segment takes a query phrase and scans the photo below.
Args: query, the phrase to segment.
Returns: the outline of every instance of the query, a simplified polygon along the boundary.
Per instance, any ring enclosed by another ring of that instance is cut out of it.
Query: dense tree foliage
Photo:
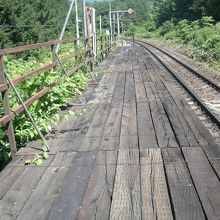
[[[135,17],[134,21],[139,23],[153,18],[157,22],[158,26],[168,20],[172,19],[177,22],[183,19],[194,20],[201,18],[203,16],[212,16],[216,21],[220,20],[220,0],[135,0],[137,1],[129,0],[122,0],[118,1],[114,0],[116,1],[112,1],[113,9],[126,9],[131,8],[135,10]],[[108,1],[98,1],[93,4],[99,13],[103,15],[107,15],[108,5]]]
[[[212,16],[216,21],[220,21],[220,1],[218,0],[151,0],[154,1],[154,6],[152,12],[153,13],[158,26],[159,26],[166,21],[172,19],[177,22],[183,19],[194,20],[201,18],[203,16]]]
[[[62,24],[65,18],[68,8],[68,4],[69,4],[67,0],[44,0],[46,1],[38,0],[16,0],[14,1],[0,0],[0,47],[6,47],[14,45],[21,45],[23,44],[37,42],[57,37],[60,30]]]
[[[59,33],[67,12],[69,5],[69,0],[16,0],[14,1],[0,0],[0,46],[1,48],[10,46],[36,42],[52,39],[57,37]],[[182,19],[195,20],[200,18],[203,16],[212,16],[216,22],[220,20],[220,0],[135,0],[119,0],[121,1],[112,0],[112,8],[126,10],[129,8],[135,9],[135,16],[130,17],[126,15],[122,19],[124,23],[125,29],[130,26],[131,23],[137,24],[144,23],[149,20],[155,21],[158,27],[168,20],[173,20],[175,24]],[[93,1],[87,4],[89,4],[96,8],[97,12],[97,16],[102,15],[103,21],[103,27],[107,29],[109,27],[108,10],[108,0],[105,1]],[[82,19],[81,6],[82,0],[78,0],[80,15]],[[70,21],[74,21],[73,17]]]

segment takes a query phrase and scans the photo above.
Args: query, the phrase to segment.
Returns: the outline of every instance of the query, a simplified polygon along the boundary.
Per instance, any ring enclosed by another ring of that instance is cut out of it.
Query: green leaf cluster
[[[44,41],[57,38],[65,19],[68,9],[70,3],[66,0],[16,0],[12,1],[4,0],[0,0],[0,48],[3,48],[22,45]],[[72,29],[73,20],[73,14],[68,26],[69,30]]]
[[[52,131],[52,125],[54,125],[60,121],[59,111],[66,109],[68,101],[72,99],[76,95],[81,95],[89,78],[86,69],[77,72],[69,77],[61,78],[60,84],[54,87],[51,91],[35,102],[29,107],[29,109],[39,128],[43,134],[45,134]],[[11,79],[13,79],[24,74],[29,71],[37,68],[49,62],[50,58],[50,52],[46,49],[42,49],[37,56],[29,55],[28,58],[21,58],[17,59],[17,57],[11,56],[6,57],[5,62],[5,68]],[[55,70],[45,71],[35,77],[33,77],[22,83],[17,87],[23,99],[26,100],[46,86],[50,86],[53,81],[61,77],[64,73],[62,68],[58,65]],[[25,114],[20,114],[14,119],[13,123],[15,131],[15,135],[18,148],[25,146],[30,141],[39,138],[38,134]],[[0,165],[4,165],[11,158],[5,127],[0,129]],[[73,58],[63,63],[67,71],[73,68],[81,61],[80,56],[78,62]],[[70,54],[73,48],[73,44],[67,44],[61,47],[60,56],[62,56]],[[13,91],[10,90],[10,105],[13,110],[20,104],[17,99]],[[2,103],[0,99],[0,116],[4,116]],[[45,155],[42,157],[46,158],[48,156]]]

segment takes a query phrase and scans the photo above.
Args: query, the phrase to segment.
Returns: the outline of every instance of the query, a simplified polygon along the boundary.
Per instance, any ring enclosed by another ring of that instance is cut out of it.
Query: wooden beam
[[[13,157],[15,155],[17,151],[15,137],[13,125],[12,120],[9,120],[7,124],[6,125],[7,127],[8,141],[9,139],[10,149]],[[11,114],[9,99],[9,95],[8,90],[4,90],[6,91],[1,92],[3,105],[5,115],[6,114]],[[0,84],[5,84],[6,82],[5,76],[4,73],[3,60],[3,56],[0,56]]]

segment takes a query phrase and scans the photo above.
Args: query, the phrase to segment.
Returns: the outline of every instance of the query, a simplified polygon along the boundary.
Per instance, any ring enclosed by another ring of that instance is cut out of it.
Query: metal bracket
[[[10,86],[11,86],[17,97],[24,109],[33,126],[36,130],[38,134],[42,140],[44,144],[47,149],[48,153],[50,150],[50,149],[48,145],[46,140],[38,127],[35,121],[27,107],[21,97],[18,91],[11,80],[10,79],[5,71],[4,72],[5,76]]]
[[[67,72],[64,66],[59,57],[57,53],[55,53],[56,59],[57,57],[58,62],[63,70],[65,74],[66,76],[67,74]],[[80,104],[81,104],[81,101],[78,95],[76,93],[76,96]]]

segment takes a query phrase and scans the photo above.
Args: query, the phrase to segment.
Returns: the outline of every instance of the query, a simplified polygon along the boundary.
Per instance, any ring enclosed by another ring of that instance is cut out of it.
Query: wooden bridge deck
[[[194,219],[220,219],[220,149],[213,138],[181,94],[176,83],[168,73],[154,61],[150,55],[141,48],[128,46],[120,48],[107,62],[107,70],[100,80],[96,88],[89,87],[84,96],[89,100],[84,113],[78,119],[70,118],[63,121],[56,133],[49,137],[52,150],[50,157],[40,166],[25,166],[24,161],[32,156],[34,148],[23,149],[16,157],[0,174],[0,219],[38,220],[47,219],[55,220],[86,219],[120,219],[124,220],[143,219]]]

